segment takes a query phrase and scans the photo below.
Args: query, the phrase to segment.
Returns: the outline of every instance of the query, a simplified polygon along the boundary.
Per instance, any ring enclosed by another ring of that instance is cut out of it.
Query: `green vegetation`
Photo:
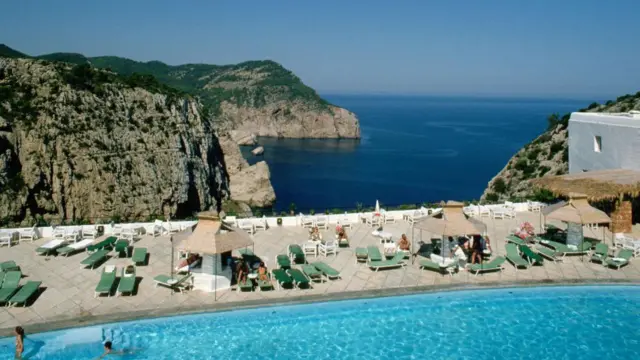
[[[499,177],[495,179],[493,183],[493,189],[496,193],[500,194],[505,193],[506,189],[507,191],[507,186],[504,180],[500,177]]]

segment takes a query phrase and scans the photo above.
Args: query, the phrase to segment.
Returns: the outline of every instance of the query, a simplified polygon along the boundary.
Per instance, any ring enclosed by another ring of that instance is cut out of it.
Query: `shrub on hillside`
[[[504,194],[506,192],[507,188],[505,181],[501,178],[500,177],[496,179],[493,184],[493,189],[496,193],[500,194]]]
[[[499,200],[499,196],[495,193],[489,192],[491,193],[487,193],[486,198],[485,196],[486,201],[491,202],[497,202]]]
[[[555,154],[563,150],[564,146],[563,142],[561,141],[556,141],[552,143],[550,147],[550,154]]]

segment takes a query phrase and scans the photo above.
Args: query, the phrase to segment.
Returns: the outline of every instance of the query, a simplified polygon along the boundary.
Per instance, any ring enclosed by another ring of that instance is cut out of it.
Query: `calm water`
[[[266,148],[264,158],[270,166],[273,184],[278,198],[276,208],[287,209],[292,201],[301,210],[313,209],[318,212],[334,208],[354,208],[357,202],[372,207],[376,199],[388,205],[428,202],[452,199],[467,200],[478,199],[489,180],[504,167],[512,155],[546,128],[546,117],[555,111],[561,114],[582,108],[590,101],[580,100],[536,100],[421,97],[341,96],[325,96],[333,103],[355,112],[360,119],[362,135],[361,141],[341,140],[296,140],[260,139],[260,144]],[[245,154],[251,161],[250,148],[244,148]]]
[[[116,324],[29,336],[25,342],[28,359],[66,360],[93,359],[100,355],[103,341],[112,340],[116,349],[137,348],[137,354],[120,357],[124,359],[175,360],[212,359],[476,359],[640,359],[640,287],[618,286],[614,287],[565,287],[487,290],[467,291],[265,308],[224,313],[188,316]],[[0,358],[12,359],[13,339],[1,339],[0,344]]]

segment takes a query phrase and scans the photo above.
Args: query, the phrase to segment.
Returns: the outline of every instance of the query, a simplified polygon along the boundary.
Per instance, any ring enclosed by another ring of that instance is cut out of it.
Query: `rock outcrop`
[[[56,221],[107,221],[111,219],[140,219],[156,216],[184,217],[201,210],[217,209],[222,200],[228,197],[229,185],[221,149],[210,120],[202,117],[202,105],[188,96],[181,95],[154,82],[154,78],[124,77],[86,66],[32,60],[0,58],[0,218],[4,223],[30,222],[39,217]]]
[[[250,166],[241,153],[235,141],[227,136],[220,137],[220,144],[225,157],[226,170],[229,176],[230,199],[238,202],[242,202],[257,207],[263,207],[271,205],[276,200],[276,195],[274,190],[270,181],[270,171],[265,161],[261,161],[255,164]]]
[[[310,108],[304,103],[282,101],[269,104],[259,108],[243,107],[227,102],[221,103],[221,118],[235,130],[241,133],[255,134],[258,136],[292,138],[360,138],[360,132],[359,121],[353,113],[345,109],[333,106],[321,110]]]
[[[525,146],[514,155],[503,169],[490,181],[480,199],[490,201],[498,201],[519,199],[532,197],[536,195],[536,190],[529,183],[529,179],[550,175],[559,175],[566,174],[568,170],[568,121],[571,114],[567,114],[561,117],[557,115],[551,115],[549,119],[549,129]],[[588,108],[579,110],[589,112],[625,112],[633,110],[640,110],[640,91],[634,95],[627,95],[619,97],[616,101],[609,101],[602,105],[595,103],[591,104]]]

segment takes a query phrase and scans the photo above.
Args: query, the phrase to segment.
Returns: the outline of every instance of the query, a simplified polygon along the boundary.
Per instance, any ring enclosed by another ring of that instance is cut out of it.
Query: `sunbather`
[[[311,230],[309,238],[313,241],[318,241],[322,240],[322,236],[320,232],[319,233],[319,228],[316,226]]]
[[[339,227],[337,233],[337,239],[340,241],[344,240],[348,240],[348,237],[346,231],[343,227]]]
[[[407,238],[406,234],[402,234],[400,240],[399,238],[398,245],[397,243],[399,249],[405,251],[409,251],[410,249],[410,243]]]
[[[268,271],[264,262],[260,262],[260,264],[258,268],[258,279],[260,280],[267,281],[268,279]]]
[[[238,283],[242,283],[246,282],[247,278],[248,270],[246,265],[244,261],[242,260],[241,260],[237,262],[236,269],[236,275],[237,281]]]

